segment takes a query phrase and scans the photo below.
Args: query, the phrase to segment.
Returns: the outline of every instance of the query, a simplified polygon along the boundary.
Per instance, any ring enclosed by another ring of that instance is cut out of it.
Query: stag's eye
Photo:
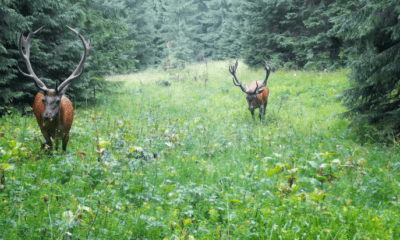
[[[42,102],[45,103],[45,99],[43,97]]]

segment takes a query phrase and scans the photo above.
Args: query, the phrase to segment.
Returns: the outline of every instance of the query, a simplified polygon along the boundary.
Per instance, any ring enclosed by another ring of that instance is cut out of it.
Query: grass
[[[93,106],[82,106],[76,110],[67,154],[57,153],[49,155],[39,150],[43,138],[32,114],[25,117],[14,114],[0,118],[0,176],[2,180],[0,194],[0,239],[327,239],[399,239],[399,175],[400,161],[398,145],[395,139],[388,145],[366,132],[362,137],[349,126],[349,121],[337,117],[345,108],[334,98],[349,85],[345,70],[331,73],[280,71],[271,73],[268,83],[270,94],[265,123],[252,119],[243,92],[232,84],[228,69],[229,61],[209,63],[207,73],[205,65],[193,65],[179,71],[150,70],[131,75],[113,76],[108,79],[120,83],[114,94],[98,94],[98,102]],[[237,72],[239,80],[246,84],[264,78],[264,71],[249,69],[241,62]]]

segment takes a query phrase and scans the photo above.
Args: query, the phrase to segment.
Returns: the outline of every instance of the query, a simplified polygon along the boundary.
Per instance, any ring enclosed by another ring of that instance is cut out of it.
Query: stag
[[[18,45],[19,51],[26,63],[29,74],[24,72],[18,67],[19,71],[25,76],[33,79],[36,86],[39,90],[35,97],[33,105],[33,110],[42,134],[45,139],[41,147],[43,150],[47,145],[51,151],[53,143],[52,142],[51,138],[53,138],[55,142],[55,149],[58,150],[58,143],[60,138],[62,141],[62,149],[65,153],[69,139],[69,132],[72,125],[74,115],[72,102],[64,95],[72,81],[81,75],[83,71],[83,65],[88,56],[91,45],[91,41],[86,41],[81,34],[69,27],[68,28],[76,34],[82,42],[84,47],[84,53],[77,67],[68,78],[63,81],[59,86],[57,81],[55,87],[56,88],[52,89],[47,88],[40,78],[37,77],[32,68],[30,61],[30,48],[29,43],[33,35],[34,35],[44,28],[42,27],[37,30],[29,33],[25,38],[22,31],[18,40]],[[25,54],[23,51],[23,46],[25,49]]]
[[[236,72],[238,64],[238,59],[234,65],[229,66],[229,71],[233,76],[233,81],[234,85],[240,87],[242,91],[246,94],[246,99],[248,103],[248,108],[251,113],[254,119],[254,110],[259,108],[259,114],[260,120],[264,120],[266,109],[268,102],[269,90],[267,87],[267,82],[270,72],[270,68],[264,60],[264,67],[266,71],[266,76],[264,81],[258,81],[251,83],[249,87],[243,86],[238,80],[236,76]]]

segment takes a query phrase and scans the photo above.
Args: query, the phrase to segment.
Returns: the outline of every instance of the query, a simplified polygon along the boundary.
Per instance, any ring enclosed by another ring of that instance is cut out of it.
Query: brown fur
[[[68,143],[69,137],[69,132],[73,122],[73,118],[74,114],[73,110],[73,106],[71,102],[68,98],[64,97],[61,101],[61,107],[59,116],[47,121],[44,120],[43,115],[45,109],[45,105],[43,102],[44,94],[38,92],[34,99],[33,110],[35,115],[39,126],[44,137],[46,139],[46,143],[41,144],[43,149],[47,143],[52,148],[52,142],[50,138],[53,138],[56,142],[56,150],[58,150],[58,140],[62,138],[62,145],[63,151],[65,151]],[[51,92],[49,96],[53,95]]]
[[[261,88],[262,92],[258,94],[257,95],[256,104],[257,108],[263,104],[268,102],[269,90],[267,87],[263,87]],[[247,86],[247,91],[252,90],[253,90],[257,87],[256,82],[252,82],[248,88]],[[262,81],[257,81],[258,85],[260,85],[264,82]]]
[[[254,119],[254,110],[259,108],[259,112],[260,120],[264,120],[266,109],[268,102],[269,90],[267,87],[267,81],[270,74],[271,69],[268,65],[266,61],[264,61],[264,67],[266,71],[266,76],[264,81],[258,81],[251,83],[249,87],[245,88],[239,81],[236,76],[236,72],[238,64],[238,60],[236,60],[235,64],[229,66],[229,71],[233,77],[232,81],[234,85],[240,87],[242,91],[246,94],[246,99],[248,104],[248,108]]]

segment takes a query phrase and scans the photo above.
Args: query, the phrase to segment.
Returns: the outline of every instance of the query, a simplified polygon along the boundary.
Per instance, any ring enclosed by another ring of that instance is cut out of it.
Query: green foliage
[[[332,26],[330,19],[335,13],[331,6],[334,1],[281,1],[279,0],[273,1],[251,0],[242,2],[242,15],[245,19],[245,23],[242,29],[243,39],[242,44],[245,61],[252,66],[258,65],[264,58],[271,59],[274,65],[282,66],[286,62],[292,62],[298,67],[302,67],[308,62],[314,62],[325,67],[329,66],[331,63],[339,60],[339,52],[343,41],[330,33]]]
[[[400,87],[399,83],[400,73],[400,24],[399,20],[400,14],[400,8],[397,1],[365,1],[354,9],[349,10],[344,14],[333,19],[335,24],[333,29],[337,35],[347,40],[356,43],[347,49],[348,55],[354,56],[347,61],[352,70],[350,76],[352,84],[350,88],[344,91],[342,97],[345,101],[345,105],[350,108],[344,115],[352,118],[356,124],[364,124],[365,122],[380,125],[382,129],[400,131],[400,114],[399,101]]]
[[[210,0],[206,1],[202,1],[206,8],[201,12],[201,18],[202,28],[203,30],[200,35],[200,39],[199,43],[203,47],[197,52],[201,52],[206,58],[218,59],[222,59],[228,57],[228,54],[224,54],[222,51],[222,42],[227,41],[228,36],[224,36],[223,32],[225,28],[224,24],[226,24],[231,13],[229,11],[229,1],[223,0]]]
[[[206,88],[201,81],[193,81],[194,76],[205,73],[205,65],[186,66],[192,70],[185,82],[174,82],[170,87],[160,87],[159,83],[167,77],[155,68],[130,75],[109,77],[109,81],[126,83],[113,90],[116,94],[100,93],[95,106],[77,109],[66,154],[58,153],[47,154],[39,150],[42,137],[33,115],[21,117],[14,112],[0,119],[0,235],[5,239],[45,239],[49,238],[82,239],[271,239],[399,239],[399,184],[400,150],[395,138],[390,146],[373,141],[361,145],[349,134],[348,121],[334,116],[345,109],[335,98],[340,91],[349,86],[346,70],[324,73],[293,71],[278,71],[271,73],[269,84],[270,94],[265,123],[253,121],[247,109],[244,94],[232,84],[227,62],[209,62],[209,68],[221,71],[209,71],[209,80]],[[264,70],[254,70],[244,66],[239,77],[244,84],[265,75]]]
[[[128,25],[125,20],[127,11],[124,3],[115,0],[106,2],[93,0],[65,1],[2,1],[0,12],[0,28],[2,32],[0,39],[0,52],[1,56],[0,73],[0,106],[21,103],[31,103],[36,90],[32,80],[18,73],[17,64],[22,70],[26,69],[25,64],[22,60],[16,45],[17,37],[22,31],[26,36],[29,31],[38,29],[41,25],[46,27],[31,40],[31,54],[30,59],[35,72],[48,87],[52,88],[57,80],[65,80],[77,66],[83,50],[80,40],[66,28],[67,25],[77,29],[86,39],[91,39],[93,44],[89,57],[85,64],[85,69],[83,74],[75,83],[71,85],[68,94],[72,99],[86,99],[93,95],[93,89],[96,84],[97,89],[105,87],[104,74],[134,72],[137,60],[131,55],[126,50],[134,48],[134,39],[127,39]]]
[[[153,65],[160,61],[160,57],[157,52],[161,50],[157,48],[157,42],[160,37],[157,33],[156,26],[158,22],[157,13],[154,6],[154,1],[126,0],[125,6],[127,7],[126,22],[128,25],[128,34],[126,38],[132,41],[135,41],[135,48],[128,48],[125,54],[128,55],[131,61],[137,62],[135,66],[139,69],[144,69]],[[126,72],[133,72],[131,68]]]
[[[233,0],[235,1],[229,1],[223,5],[226,9],[228,15],[223,22],[221,28],[222,29],[218,31],[221,36],[221,40],[216,43],[219,49],[217,53],[219,57],[218,59],[234,58],[238,58],[242,56],[242,49],[243,39],[242,35],[244,27],[244,19],[243,14],[240,3],[242,1]]]

